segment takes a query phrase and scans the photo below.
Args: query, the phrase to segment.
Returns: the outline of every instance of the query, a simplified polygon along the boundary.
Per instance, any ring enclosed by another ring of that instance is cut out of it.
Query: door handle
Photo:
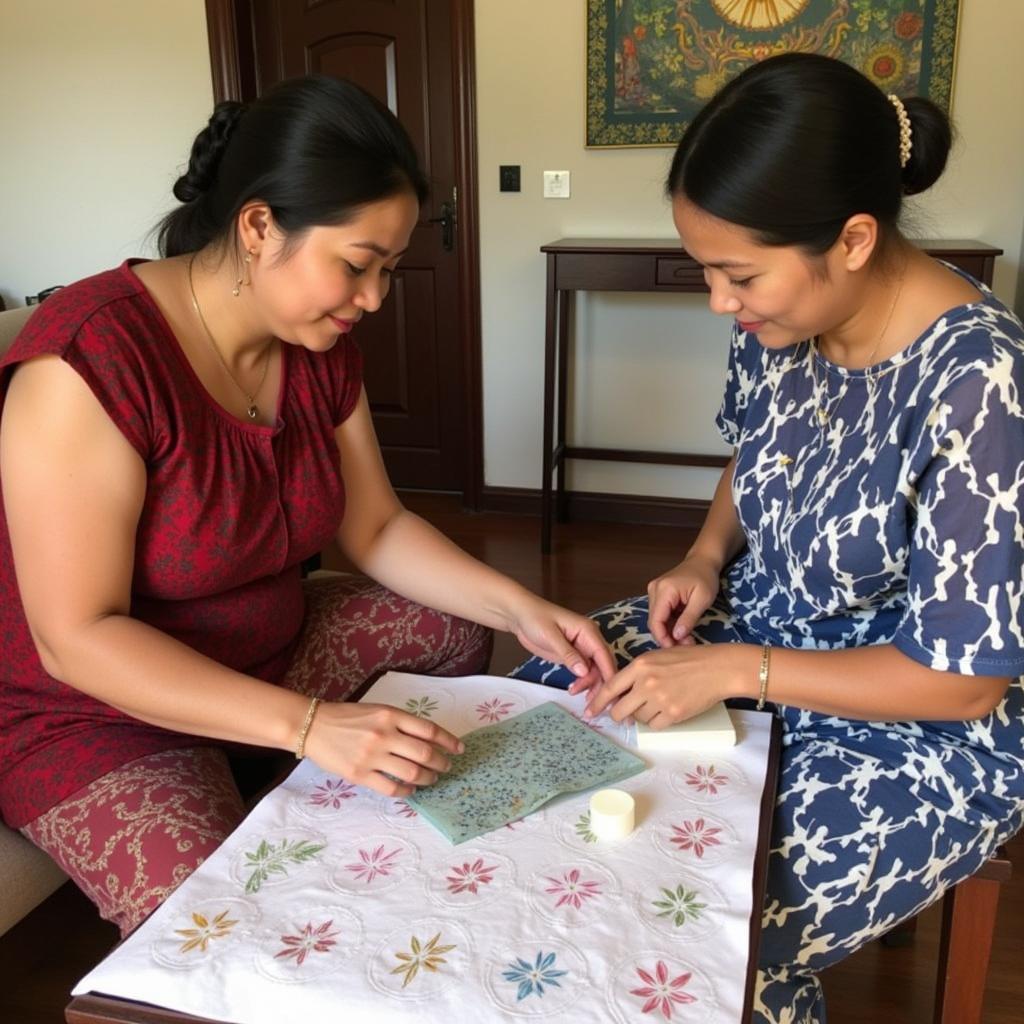
[[[440,217],[429,218],[428,223],[440,223],[442,227],[442,244],[445,251],[452,251],[454,246],[455,210],[453,203],[446,201],[441,204],[441,213]]]

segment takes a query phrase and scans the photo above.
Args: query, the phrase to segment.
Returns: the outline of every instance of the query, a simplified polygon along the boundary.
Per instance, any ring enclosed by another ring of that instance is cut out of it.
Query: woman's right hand
[[[697,554],[690,554],[675,568],[651,581],[647,588],[649,603],[649,629],[661,648],[669,648],[681,644],[693,644],[692,630],[718,594],[720,568],[713,560]]]
[[[419,786],[430,785],[451,766],[445,753],[456,754],[463,752],[464,746],[458,738],[436,724],[391,706],[368,703],[324,703],[318,708],[307,736],[305,751],[321,768],[390,797],[407,797]]]

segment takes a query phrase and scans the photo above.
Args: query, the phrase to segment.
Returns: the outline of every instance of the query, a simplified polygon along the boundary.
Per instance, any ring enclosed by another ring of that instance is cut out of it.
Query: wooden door
[[[476,223],[467,205],[476,198],[463,187],[475,166],[472,152],[466,154],[465,123],[455,124],[466,106],[459,90],[471,89],[465,55],[453,54],[453,37],[472,29],[471,8],[459,0],[235,0],[233,32],[234,62],[218,70],[212,19],[211,33],[215,86],[234,73],[240,94],[263,92],[278,80],[313,72],[345,77],[363,86],[395,112],[411,136],[431,184],[431,192],[382,310],[361,322],[354,335],[365,356],[366,386],[387,468],[395,486],[462,492],[468,505],[475,505],[479,488],[480,419],[476,247],[465,226]],[[442,222],[443,204],[449,204],[455,226],[447,233]]]

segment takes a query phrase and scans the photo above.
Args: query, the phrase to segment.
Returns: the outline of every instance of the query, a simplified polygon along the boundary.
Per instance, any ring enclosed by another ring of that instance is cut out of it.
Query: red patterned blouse
[[[0,408],[15,364],[39,355],[57,354],[81,375],[117,427],[146,463],[147,489],[136,538],[131,614],[225,665],[268,681],[280,682],[289,664],[304,616],[299,563],[323,548],[342,520],[345,499],[334,429],[355,407],[361,388],[361,357],[355,345],[344,336],[328,354],[314,354],[294,345],[283,345],[280,397],[275,427],[240,423],[206,392],[152,298],[126,263],[58,291],[40,307],[0,363]],[[0,814],[12,828],[25,824],[98,777],[143,755],[195,743],[194,738],[144,724],[46,674],[30,635],[16,581],[6,517],[0,504]]]

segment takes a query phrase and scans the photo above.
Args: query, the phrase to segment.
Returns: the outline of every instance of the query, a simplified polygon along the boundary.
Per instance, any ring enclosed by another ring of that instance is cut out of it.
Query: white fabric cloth
[[[74,995],[92,992],[137,1000],[236,1024],[278,1024],[282,1020],[345,1020],[346,1024],[438,1021],[515,1021],[539,1017],[575,1022],[663,1020],[736,1024],[741,1018],[748,953],[752,868],[769,745],[768,715],[733,711],[740,742],[724,752],[643,752],[650,769],[618,784],[636,797],[637,828],[621,841],[595,841],[587,827],[588,791],[561,798],[516,824],[454,847],[406,805],[329,776],[307,759],[252,811],[240,828],[128,939],[74,987]],[[503,678],[434,679],[391,673],[374,686],[364,700],[412,708],[459,734],[549,700],[581,714],[585,700],[554,689]],[[602,718],[596,726],[615,741],[630,747],[633,730]]]

